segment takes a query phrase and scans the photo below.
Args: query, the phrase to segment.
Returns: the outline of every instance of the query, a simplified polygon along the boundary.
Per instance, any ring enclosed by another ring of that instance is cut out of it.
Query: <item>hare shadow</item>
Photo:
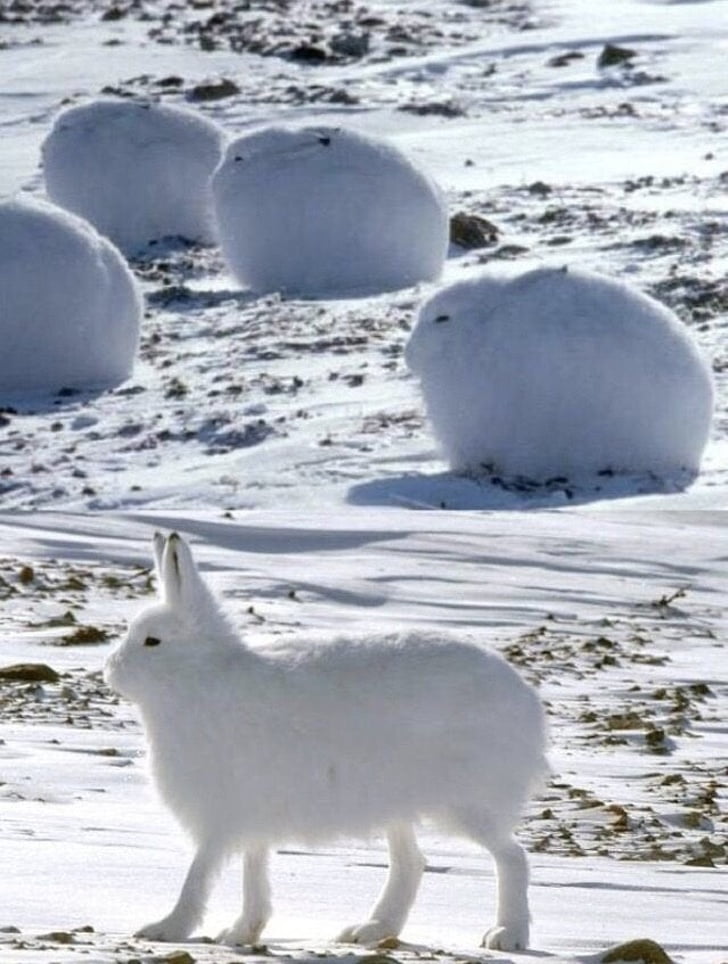
[[[575,505],[583,505],[603,501],[681,492],[690,486],[696,477],[696,473],[685,471],[663,479],[651,474],[625,475],[606,471],[593,476],[573,480],[560,476],[542,482],[520,477],[508,477],[492,474],[479,476],[442,472],[429,475],[412,473],[377,478],[356,484],[349,489],[346,500],[349,505],[373,507],[401,507],[424,510],[474,511],[551,509]]]
[[[140,389],[131,386],[131,378],[121,381],[105,382],[93,387],[60,386],[56,389],[15,390],[10,392],[0,392],[0,430],[11,424],[13,416],[21,416],[46,415],[60,412],[72,406],[77,406],[81,409],[101,396],[108,393],[122,394],[135,393]]]

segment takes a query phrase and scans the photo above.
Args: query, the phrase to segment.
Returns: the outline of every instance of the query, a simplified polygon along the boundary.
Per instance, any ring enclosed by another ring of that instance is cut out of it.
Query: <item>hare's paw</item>
[[[344,929],[337,937],[337,942],[367,945],[376,943],[387,938],[397,937],[400,928],[384,920],[373,919],[359,925],[353,925]]]
[[[497,925],[488,930],[483,938],[482,946],[490,950],[510,952],[527,950],[529,938],[528,923],[522,924]]]
[[[189,937],[194,925],[180,917],[171,914],[159,921],[150,924],[143,927],[135,933],[135,937],[153,941],[166,942],[183,940]]]
[[[263,918],[254,920],[241,917],[230,927],[222,931],[216,938],[217,943],[232,945],[249,946],[259,944],[261,934],[267,921]]]

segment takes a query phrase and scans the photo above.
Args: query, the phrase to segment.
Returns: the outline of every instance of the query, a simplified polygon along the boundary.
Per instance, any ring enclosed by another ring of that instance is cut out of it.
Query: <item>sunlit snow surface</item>
[[[400,358],[418,304],[432,286],[369,299],[312,303],[254,298],[236,290],[215,249],[165,250],[134,266],[146,286],[150,311],[135,376],[113,393],[62,398],[0,415],[1,665],[40,660],[69,675],[50,684],[0,684],[0,923],[23,931],[1,934],[0,961],[129,961],[170,951],[125,941],[135,928],[170,909],[188,860],[184,839],[145,787],[141,733],[129,706],[113,703],[95,675],[110,646],[48,645],[86,626],[117,636],[146,600],[151,531],[176,527],[195,538],[199,558],[252,641],[301,627],[387,628],[400,624],[477,628],[539,684],[551,711],[554,783],[532,807],[521,833],[532,853],[533,955],[574,962],[633,937],[653,937],[685,964],[723,964],[728,957],[725,892],[728,671],[725,653],[726,501],[725,279],[727,275],[725,112],[728,3],[564,2],[534,4],[528,30],[494,24],[471,40],[473,8],[445,2],[427,5],[444,19],[467,10],[466,37],[427,45],[419,56],[318,66],[152,43],[134,20],[3,28],[0,62],[3,96],[0,192],[41,191],[38,149],[65,97],[96,96],[108,85],[139,93],[158,92],[155,81],[177,74],[187,90],[216,74],[233,76],[242,93],[199,107],[234,136],[263,121],[343,124],[392,140],[444,186],[452,209],[481,214],[498,228],[498,243],[475,252],[453,250],[445,271],[449,282],[508,260],[517,269],[570,262],[628,279],[669,304],[685,320],[715,368],[719,401],[702,475],[687,492],[655,493],[652,479],[605,480],[599,492],[564,485],[548,490],[450,476],[423,421],[420,397]],[[275,954],[345,954],[329,940],[342,925],[366,913],[384,878],[384,848],[376,841],[344,843],[318,854],[281,853],[274,864],[276,914],[265,937]],[[432,865],[403,939],[462,959],[472,953],[493,912],[493,879],[487,858],[424,831],[421,843]],[[204,932],[213,935],[238,913],[239,879],[232,869],[213,899]],[[631,69],[597,69],[596,60],[607,41],[637,52]],[[352,106],[294,94],[315,84],[359,98]],[[198,961],[237,959],[240,955],[197,943],[187,949]],[[96,931],[64,945],[37,936],[87,925]],[[372,4],[390,18],[416,4]],[[583,53],[557,68],[549,62],[569,52]],[[385,953],[404,961],[417,951],[391,949]]]

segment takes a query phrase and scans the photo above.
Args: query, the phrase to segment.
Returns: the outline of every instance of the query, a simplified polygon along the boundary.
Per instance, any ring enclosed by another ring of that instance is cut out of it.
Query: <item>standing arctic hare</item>
[[[530,791],[545,771],[543,710],[535,693],[503,659],[473,644],[424,632],[320,640],[295,637],[256,651],[243,644],[200,575],[185,541],[176,534],[155,535],[154,548],[162,599],[133,620],[126,639],[108,659],[104,676],[113,689],[139,704],[149,742],[153,777],[163,798],[198,845],[176,906],[167,917],[142,929],[138,936],[159,940],[185,939],[201,922],[214,877],[225,857],[244,851],[244,904],[241,915],[218,939],[239,945],[257,942],[272,912],[266,858],[270,847],[291,840],[314,842],[340,835],[364,835],[384,829],[391,854],[388,880],[367,921],[344,929],[339,940],[368,943],[399,934],[411,908],[425,864],[412,827],[421,817],[486,846],[496,862],[498,890],[496,923],[483,937],[486,948],[505,950],[523,949],[528,945],[527,857],[511,834]]]

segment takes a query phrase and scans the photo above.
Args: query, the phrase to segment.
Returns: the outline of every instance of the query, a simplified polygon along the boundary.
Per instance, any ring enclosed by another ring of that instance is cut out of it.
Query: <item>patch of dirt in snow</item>
[[[539,803],[544,809],[533,807],[526,828],[532,850],[570,856],[604,856],[621,860],[674,861],[689,866],[713,867],[728,864],[728,768],[700,755],[696,747],[718,729],[728,693],[723,685],[714,683],[707,664],[704,677],[674,681],[671,669],[673,645],[715,640],[716,654],[722,647],[713,611],[695,609],[689,602],[689,590],[682,588],[664,594],[633,611],[606,617],[594,624],[552,619],[504,645],[503,654],[539,686],[547,704],[553,741],[559,747],[559,732],[569,732],[568,752],[577,773],[585,760],[600,758],[604,774],[619,773],[618,779],[587,777],[577,784],[557,774]]]
[[[145,23],[149,40],[162,44],[189,44],[204,52],[222,49],[268,57],[277,57],[313,67],[341,63],[380,63],[446,46],[458,47],[481,38],[483,33],[494,28],[525,29],[534,23],[528,0],[491,0],[487,3],[466,1],[423,5],[381,3],[361,4],[348,0],[237,0],[193,0],[192,4],[171,0],[154,0],[150,3],[125,0],[5,0],[0,5],[0,21],[10,25],[65,23],[89,14],[111,23],[131,17]]]
[[[114,391],[96,396],[63,392],[50,401],[5,407],[0,414],[0,445],[4,466],[0,475],[0,501],[5,507],[38,506],[81,499],[90,507],[104,507],[109,484],[111,501],[145,501],[145,492],[135,480],[125,485],[125,471],[133,466],[154,476],[158,466],[189,461],[205,462],[293,434],[304,424],[307,443],[319,391],[343,385],[354,397],[367,382],[385,377],[397,368],[410,320],[413,300],[404,296],[351,303],[288,302],[277,296],[255,298],[219,285],[220,263],[215,250],[183,246],[133,264],[146,287],[148,309],[141,340],[137,377]],[[375,403],[361,428],[361,448],[368,448],[379,409]],[[328,431],[322,428],[318,441],[323,448],[332,443]],[[403,416],[397,412],[391,419],[401,425]],[[389,423],[385,413],[379,419],[380,427]]]
[[[470,959],[461,955],[406,944],[395,939],[385,940],[375,948],[363,949],[359,952],[337,951],[326,945],[313,945],[302,949],[299,943],[289,949],[285,942],[273,949],[265,945],[243,948],[228,947],[208,941],[189,941],[179,945],[163,945],[131,939],[117,939],[98,933],[90,926],[41,934],[29,934],[10,925],[0,928],[0,961],[11,961],[13,953],[38,958],[41,952],[52,952],[54,961],[86,961],[92,964],[238,964],[243,960],[252,964],[264,964],[272,959],[290,961],[294,964],[320,964],[323,960],[342,964],[410,964],[414,962],[438,960],[448,964],[469,964]]]
[[[91,563],[82,565],[56,560],[36,560],[32,564],[0,557],[0,599],[4,608],[0,647],[4,651],[22,649],[24,643],[38,643],[48,648],[42,660],[10,660],[6,657],[0,665],[0,717],[4,723],[57,724],[78,729],[117,728],[122,724],[116,719],[112,709],[120,701],[104,684],[100,671],[88,671],[85,651],[88,647],[101,648],[118,639],[124,628],[124,619],[109,617],[109,609],[122,608],[128,600],[141,598],[152,592],[151,571],[140,567],[113,567]],[[58,665],[61,650],[63,655],[62,665]],[[76,665],[68,665],[69,656]]]

